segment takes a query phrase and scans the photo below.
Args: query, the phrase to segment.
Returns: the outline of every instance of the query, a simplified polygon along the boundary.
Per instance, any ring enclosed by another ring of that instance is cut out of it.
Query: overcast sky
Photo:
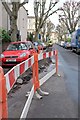
[[[25,6],[28,11],[29,15],[29,16],[33,16],[34,14],[34,0],[29,0],[29,3],[26,5]],[[54,15],[50,16],[50,20],[56,25],[58,24],[58,15],[56,14],[52,14]],[[59,0],[59,3],[57,3],[56,8],[61,7],[66,0]],[[47,5],[48,7],[48,3],[51,1],[49,0],[47,0]],[[78,1],[80,0],[75,0]]]

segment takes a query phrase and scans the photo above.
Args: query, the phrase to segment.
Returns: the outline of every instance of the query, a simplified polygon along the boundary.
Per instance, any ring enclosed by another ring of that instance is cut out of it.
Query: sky
[[[25,5],[26,9],[28,10],[29,16],[34,16],[34,0],[29,0],[29,3]],[[50,16],[50,19],[55,26],[57,26],[59,22],[58,19],[58,15],[56,14],[52,14],[54,15]],[[57,3],[56,8],[57,8],[61,7],[66,0],[59,0],[59,3]],[[47,7],[50,1],[51,0],[47,0],[47,4],[46,7]],[[75,0],[78,1],[80,0]]]

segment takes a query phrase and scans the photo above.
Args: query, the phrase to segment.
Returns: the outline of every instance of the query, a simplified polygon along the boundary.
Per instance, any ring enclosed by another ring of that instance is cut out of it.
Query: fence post
[[[6,85],[6,81],[4,75],[4,73],[2,67],[0,67],[0,119],[8,118],[8,114],[7,101],[7,94]]]
[[[44,95],[49,95],[49,93],[41,90],[39,81],[39,77],[38,66],[38,54],[36,53],[34,54],[34,58],[33,71],[33,78],[34,90],[35,94],[38,99],[42,99],[42,97],[39,93],[43,94]]]
[[[33,78],[34,90],[35,91],[40,87],[39,83],[39,79],[38,66],[38,54],[36,53],[34,54],[34,58],[33,71]]]
[[[56,64],[56,73],[58,76],[58,50],[55,50],[54,52]]]
[[[38,45],[38,54],[40,54],[40,47]]]

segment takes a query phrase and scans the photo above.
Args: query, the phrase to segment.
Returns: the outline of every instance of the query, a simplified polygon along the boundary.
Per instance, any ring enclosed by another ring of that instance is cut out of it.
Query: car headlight
[[[26,55],[26,53],[23,53],[19,56],[21,57],[25,57]]]
[[[4,58],[4,55],[2,54],[0,54],[0,58]]]

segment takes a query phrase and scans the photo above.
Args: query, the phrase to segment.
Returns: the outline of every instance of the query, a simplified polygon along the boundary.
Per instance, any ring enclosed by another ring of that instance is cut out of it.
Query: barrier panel
[[[29,68],[33,65],[34,61],[34,56],[32,56],[32,57],[25,61],[24,61],[21,63],[13,67],[10,71],[5,74],[6,83],[7,93],[9,93],[16,81],[19,76],[23,73]]]
[[[8,114],[7,103],[7,96],[6,83],[3,71],[3,70],[0,66],[0,119],[8,118]]]
[[[57,75],[58,71],[58,52],[56,49],[55,51],[51,51],[46,53],[47,52],[39,54],[35,53],[34,56],[33,56],[27,60],[13,67],[9,72],[4,75],[3,70],[0,66],[0,79],[1,77],[0,84],[0,96],[3,96],[1,97],[0,98],[0,118],[8,118],[8,116],[7,112],[8,112],[7,108],[7,104],[6,100],[7,96],[6,94],[8,94],[12,88],[16,81],[18,77],[22,74],[29,68],[32,66],[33,70],[33,86],[31,90],[25,105],[20,118],[26,118],[31,102],[34,94],[35,92],[39,97],[39,94],[37,94],[37,90],[39,89],[42,93],[47,95],[47,93],[41,90],[40,90],[40,86],[54,74],[56,73]],[[38,61],[52,56],[55,55],[56,64],[56,68],[54,69],[46,75],[41,79],[39,81],[38,66]],[[2,100],[3,102],[4,100],[4,106],[3,104]],[[6,91],[7,88],[7,93]],[[5,107],[5,112],[4,110]]]
[[[38,73],[39,75],[38,70],[38,54],[36,52],[34,55],[34,61],[35,61],[32,67],[33,67],[33,78],[34,90],[35,92],[39,87],[39,80]]]

